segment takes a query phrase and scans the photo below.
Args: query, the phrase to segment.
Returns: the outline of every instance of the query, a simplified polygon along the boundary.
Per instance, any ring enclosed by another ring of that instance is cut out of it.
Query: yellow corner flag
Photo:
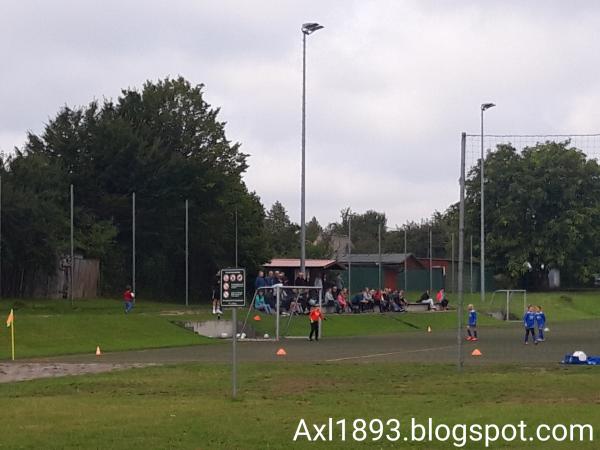
[[[12,308],[11,310],[6,321],[7,327],[11,327],[11,340],[12,358],[13,362],[15,359],[15,349],[14,328],[14,314]]]

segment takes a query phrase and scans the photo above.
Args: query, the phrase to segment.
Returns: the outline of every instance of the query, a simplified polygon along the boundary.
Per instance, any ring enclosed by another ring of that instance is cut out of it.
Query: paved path
[[[240,362],[262,362],[283,360],[302,362],[354,362],[389,361],[430,363],[435,362],[456,363],[458,351],[456,331],[437,331],[431,333],[419,332],[406,332],[393,335],[341,338],[326,338],[318,342],[309,342],[304,339],[285,339],[279,342],[238,342],[238,356]],[[536,346],[530,344],[526,346],[522,343],[523,330],[519,322],[504,328],[484,328],[480,330],[481,340],[476,343],[464,342],[466,364],[501,363],[534,364],[557,364],[566,353],[582,350],[589,354],[600,354],[600,320],[586,320],[577,322],[565,322],[554,325],[547,335],[547,341]],[[231,360],[231,344],[224,342],[220,344],[108,353],[98,358],[94,354],[65,356],[30,360],[29,363],[74,363],[83,364],[100,362],[110,364],[166,364],[188,362],[207,362],[226,363]],[[472,358],[469,353],[476,347],[484,354],[479,358]],[[287,356],[279,357],[274,354],[280,346],[286,350]]]

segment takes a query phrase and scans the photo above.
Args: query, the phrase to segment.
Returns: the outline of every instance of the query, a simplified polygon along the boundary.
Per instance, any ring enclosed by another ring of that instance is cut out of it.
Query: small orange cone
[[[428,326],[427,328],[427,332],[430,333],[432,332],[431,326]]]
[[[287,355],[286,351],[282,348],[281,348],[277,350],[276,355],[279,356],[285,356]]]
[[[102,354],[102,353],[99,346],[97,346],[96,351],[96,356],[101,356]]]
[[[473,356],[482,356],[482,354],[480,350],[479,349],[475,349],[471,354]]]
[[[261,317],[259,315],[255,315],[253,318],[254,321],[261,321]]]

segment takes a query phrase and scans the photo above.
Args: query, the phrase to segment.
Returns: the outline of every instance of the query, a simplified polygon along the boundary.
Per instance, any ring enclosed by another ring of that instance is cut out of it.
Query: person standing
[[[545,339],[544,338],[544,331],[546,320],[545,313],[544,313],[541,305],[537,305],[537,310],[535,316],[535,320],[538,330],[538,337],[537,341],[541,341],[542,343]]]
[[[311,327],[309,337],[309,341],[313,341],[313,334],[317,342],[319,339],[319,327],[320,321],[325,319],[325,318],[319,307],[315,304],[314,300],[311,300],[311,307],[309,315],[310,327]]]
[[[465,340],[472,341],[478,341],[477,328],[477,313],[475,309],[473,304],[468,304],[468,325],[467,330],[468,336]]]
[[[524,342],[526,346],[528,343],[528,339],[530,334],[535,345],[539,342],[536,340],[535,329],[535,309],[533,305],[529,305],[527,312],[524,313],[523,321],[525,328],[525,335]]]
[[[220,272],[217,272],[215,276],[215,281],[213,285],[212,294],[212,313],[220,316],[223,313],[221,309],[221,277]]]
[[[125,308],[125,312],[126,314],[130,312],[132,310],[135,303],[135,294],[132,290],[130,285],[127,285],[124,294],[123,292],[123,297]]]

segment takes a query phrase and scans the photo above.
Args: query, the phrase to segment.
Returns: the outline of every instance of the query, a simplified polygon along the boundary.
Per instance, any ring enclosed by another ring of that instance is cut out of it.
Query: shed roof
[[[336,260],[330,259],[305,259],[305,267],[308,268],[331,269],[337,269],[342,267]],[[268,263],[264,265],[265,267],[280,268],[301,268],[300,259],[296,258],[274,258]]]

